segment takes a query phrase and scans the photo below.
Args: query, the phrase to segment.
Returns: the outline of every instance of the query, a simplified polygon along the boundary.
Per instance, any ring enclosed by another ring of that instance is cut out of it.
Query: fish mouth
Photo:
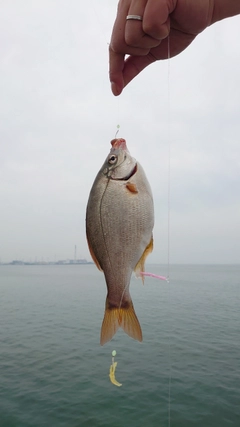
[[[130,172],[129,174],[122,178],[110,178],[113,180],[126,181],[130,179],[137,171],[137,164],[135,164],[134,168]]]

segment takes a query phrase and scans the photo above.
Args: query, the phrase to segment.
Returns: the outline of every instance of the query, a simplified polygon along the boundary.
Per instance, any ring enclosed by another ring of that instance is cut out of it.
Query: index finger
[[[111,84],[112,91],[115,96],[119,95],[122,91],[124,86],[123,72],[124,66],[124,59],[125,55],[123,54],[118,53],[114,52],[110,45],[109,50],[109,77]]]

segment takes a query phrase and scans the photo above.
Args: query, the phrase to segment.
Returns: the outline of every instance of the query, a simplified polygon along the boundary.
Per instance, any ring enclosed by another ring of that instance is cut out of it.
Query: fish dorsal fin
[[[103,271],[102,266],[101,268],[100,264],[97,259],[92,248],[88,239],[88,238],[87,236],[87,240],[90,253],[93,260],[95,264],[100,271]]]
[[[126,188],[132,193],[137,194],[138,192],[137,187],[134,183],[128,182],[127,181]]]
[[[149,243],[145,249],[140,259],[136,265],[134,270],[136,275],[136,277],[141,277],[144,284],[144,276],[139,273],[144,272],[145,266],[145,261],[148,255],[152,252],[153,248],[153,235]]]

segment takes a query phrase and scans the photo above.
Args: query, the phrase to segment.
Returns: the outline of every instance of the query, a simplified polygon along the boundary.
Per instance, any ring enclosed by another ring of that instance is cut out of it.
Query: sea
[[[135,309],[143,331],[143,343],[137,342],[119,330],[110,343],[100,346],[100,330],[105,306],[106,288],[103,274],[92,264],[80,265],[0,265],[0,427],[215,427],[240,426],[240,265],[170,265],[169,270],[170,283],[146,276],[144,284],[133,276],[131,282],[130,289]],[[117,363],[115,374],[116,380],[123,385],[119,387],[110,382],[109,373],[113,350],[117,351],[114,359]],[[148,265],[146,271],[162,275],[167,274],[168,266]]]

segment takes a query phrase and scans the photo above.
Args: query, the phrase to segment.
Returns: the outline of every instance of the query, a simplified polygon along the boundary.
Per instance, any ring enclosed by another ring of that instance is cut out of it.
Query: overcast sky
[[[45,0],[25,1],[9,0],[0,4],[0,261],[7,262],[13,259],[47,260],[74,258],[74,245],[77,245],[77,257],[90,259],[85,236],[85,210],[91,185],[110,149],[110,142],[120,124],[119,137],[125,137],[130,153],[143,165],[153,191],[155,205],[154,250],[148,262],[166,263],[168,253],[168,220],[170,232],[170,263],[240,263],[240,64],[239,39],[240,16],[216,24],[200,35],[185,52],[171,60],[155,63],[145,70],[128,86],[120,97],[116,98],[111,94],[108,78],[108,44],[118,1],[108,0],[86,2],[74,0]],[[169,185],[168,162],[169,145],[171,149],[170,211],[168,207],[168,189]]]

